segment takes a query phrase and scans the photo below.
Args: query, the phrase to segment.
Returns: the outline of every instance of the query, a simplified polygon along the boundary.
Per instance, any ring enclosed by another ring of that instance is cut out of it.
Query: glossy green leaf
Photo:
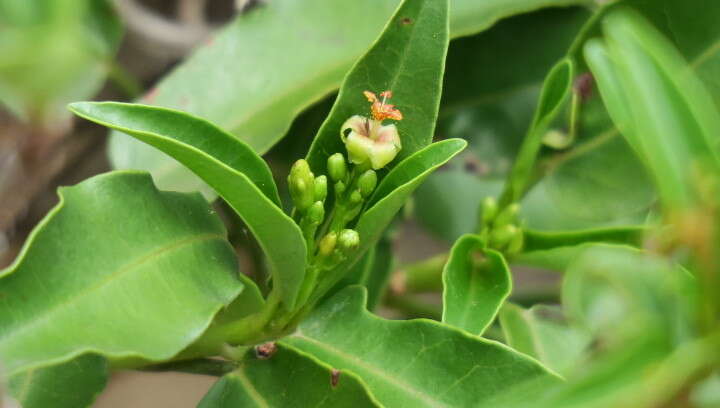
[[[61,0],[49,0],[41,2],[2,0],[0,4],[0,55],[4,55],[0,63],[0,102],[22,119],[47,127],[58,127],[68,115],[64,107],[69,102],[90,97],[101,87],[110,67],[111,59],[119,44],[122,34],[122,27],[109,2],[105,0],[82,0],[68,4]]]
[[[302,323],[296,332],[283,341],[342,370],[355,373],[365,382],[372,393],[383,405],[392,407],[489,406],[485,402],[496,394],[525,382],[543,380],[554,383],[559,381],[535,361],[513,351],[498,343],[480,338],[431,320],[392,321],[376,317],[365,310],[365,291],[359,287],[350,287],[324,304]],[[532,394],[516,395],[520,398],[532,398]]]
[[[490,249],[484,249],[485,243],[478,235],[464,235],[455,244],[452,249],[447,263],[443,271],[443,322],[460,328],[473,334],[482,335],[485,330],[494,320],[501,306],[512,290],[512,283],[509,269],[501,253]]]
[[[425,179],[430,174],[465,148],[467,143],[457,138],[434,143],[401,162],[384,178],[378,187],[376,192],[370,199],[371,206],[361,215],[355,227],[361,238],[360,249],[357,253],[362,253],[379,239],[382,232],[405,203],[412,193]],[[380,196],[384,192],[390,192],[386,195]]]
[[[572,60],[565,58],[556,64],[550,71],[545,79],[536,110],[532,122],[508,177],[506,186],[501,198],[501,204],[507,204],[521,199],[529,185],[536,159],[542,145],[542,138],[552,122],[560,112],[570,93],[574,78],[575,72],[574,64]]]
[[[720,9],[713,0],[691,0],[680,2],[673,0],[632,0],[627,2],[641,12],[676,45],[686,60],[690,61],[693,69],[703,81],[715,100],[716,106],[720,106],[720,83],[717,78],[720,67],[720,28],[717,23],[720,18]]]
[[[692,172],[699,166],[714,171],[720,168],[715,141],[720,133],[720,117],[709,94],[699,79],[691,70],[675,47],[643,18],[631,9],[619,8],[610,12],[604,20],[605,43],[591,42],[586,46],[585,55],[598,80],[604,98],[608,104],[617,103],[618,107],[610,110],[615,122],[649,167],[654,177],[664,203],[672,209],[686,208],[697,200],[697,188]]]
[[[65,361],[86,352],[94,352],[111,357],[140,357],[151,360],[162,360],[173,356],[201,335],[217,312],[240,293],[243,284],[237,279],[237,263],[234,252],[226,240],[226,229],[201,195],[157,191],[149,174],[133,172],[115,172],[94,177],[75,186],[60,189],[61,201],[32,232],[15,263],[0,273],[0,293],[3,300],[0,309],[0,360],[9,373]]]
[[[506,342],[512,348],[535,358],[553,370],[563,374],[573,371],[582,362],[583,354],[590,343],[591,337],[588,333],[567,324],[561,310],[557,307],[542,305],[536,305],[529,309],[525,309],[512,303],[505,303],[499,313],[499,319]]]
[[[49,367],[37,368],[22,372],[11,377],[8,382],[10,394],[20,403],[23,408],[45,408],[49,407],[66,408],[73,408],[90,407],[98,395],[105,388],[108,378],[108,369],[106,360],[101,356],[90,354],[85,354],[67,362]]]
[[[197,408],[274,407],[282,408],[301,407],[374,407],[379,406],[355,374],[348,372],[339,372],[334,380],[332,367],[318,360],[285,344],[279,344],[276,352],[269,359],[259,359],[254,356],[254,351],[250,351],[240,363],[240,367],[235,371],[226,375],[217,382],[199,404]]]
[[[153,146],[176,158],[200,177],[218,192],[239,215],[254,235],[267,256],[275,286],[280,288],[282,298],[289,308],[293,305],[305,272],[306,252],[304,239],[298,225],[279,208],[280,200],[269,168],[265,162],[244,143],[205,121],[180,112],[163,108],[111,102],[95,103],[82,102],[69,105],[77,115],[125,133]]]
[[[392,91],[393,96],[390,102],[402,110],[403,120],[396,123],[403,147],[394,163],[398,162],[425,147],[432,141],[440,99],[442,79],[449,37],[448,0],[415,0],[404,1],[388,22],[382,34],[362,58],[357,62],[346,76],[330,114],[319,130],[306,158],[312,169],[318,172],[325,168],[327,157],[336,152],[345,152],[345,147],[340,137],[340,130],[344,122],[354,115],[367,115],[369,104],[363,92],[367,90],[377,93],[387,90]]]
[[[400,1],[396,0],[334,0],[329,3],[324,0],[305,0],[301,2],[283,0],[258,7],[230,23],[148,93],[143,102],[184,110],[209,120],[245,141],[261,155],[283,137],[293,119],[299,112],[338,87],[348,70],[380,33]],[[116,134],[112,137],[109,148],[111,160],[115,168],[139,168],[151,171],[161,187],[184,191],[204,188],[199,180],[167,156],[139,143]],[[451,36],[468,35],[488,28],[501,18],[545,7],[580,4],[583,0],[451,0]],[[368,105],[362,105],[357,113],[365,112]]]

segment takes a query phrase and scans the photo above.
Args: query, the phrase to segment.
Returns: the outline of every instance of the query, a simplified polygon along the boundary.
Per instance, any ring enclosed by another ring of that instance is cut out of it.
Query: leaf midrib
[[[271,406],[255,386],[250,380],[246,374],[243,367],[240,367],[233,373],[238,379],[242,385],[250,399],[254,402],[256,406],[263,408],[270,408]]]
[[[197,235],[172,242],[134,260],[124,265],[97,282],[84,289],[77,295],[62,300],[43,312],[34,316],[23,325],[14,327],[4,333],[0,334],[0,344],[8,337],[21,335],[51,318],[56,312],[69,306],[90,295],[98,289],[111,283],[121,276],[141,266],[147,262],[157,258],[175,249],[188,245],[207,240],[219,239],[224,242],[224,236],[217,233],[207,233],[205,234]]]
[[[376,376],[411,395],[424,402],[431,407],[443,408],[448,406],[434,399],[430,396],[403,381],[397,379],[377,366],[369,364],[361,360],[354,356],[332,346],[310,337],[305,336],[299,329],[291,336],[306,341],[315,345],[327,352],[335,355],[340,358],[364,369]]]

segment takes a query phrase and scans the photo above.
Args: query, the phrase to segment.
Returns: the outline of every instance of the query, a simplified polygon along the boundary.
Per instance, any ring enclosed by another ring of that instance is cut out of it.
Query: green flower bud
[[[320,224],[323,220],[325,216],[325,211],[324,206],[322,201],[316,201],[307,211],[306,217],[310,223],[316,225]]]
[[[345,181],[347,174],[347,166],[345,158],[342,153],[335,153],[329,157],[327,165],[328,169],[328,173],[333,181]]]
[[[518,231],[515,235],[510,241],[508,245],[507,252],[509,254],[515,254],[519,253],[522,249],[524,245],[524,235],[522,230],[518,229]]]
[[[332,254],[332,253],[335,248],[337,240],[337,234],[334,232],[330,232],[321,239],[318,245],[319,247],[319,251],[320,255],[324,256],[328,256]]]
[[[346,188],[345,184],[341,181],[338,181],[335,185],[335,194],[339,196],[340,195],[344,192]]]
[[[356,190],[351,193],[349,200],[351,204],[357,204],[361,202],[362,202],[362,196],[359,190]]]
[[[504,208],[497,216],[493,222],[493,226],[500,227],[510,224],[514,224],[516,222],[520,207],[518,203],[513,203]]]
[[[497,214],[498,210],[497,202],[494,197],[488,196],[483,200],[481,208],[482,208],[481,219],[482,225],[489,225],[493,220]]]
[[[314,183],[314,199],[317,201],[324,201],[327,195],[327,178],[324,174],[315,178]]]
[[[338,241],[342,250],[347,252],[355,249],[359,246],[360,242],[360,238],[358,233],[354,230],[350,229],[344,229],[339,233]]]
[[[362,173],[358,179],[358,187],[361,195],[366,198],[370,196],[374,190],[377,184],[377,175],[375,171],[371,170],[368,170]]]
[[[308,163],[305,160],[301,159],[294,163],[288,177],[289,188],[291,196],[296,208],[303,214],[315,201],[314,182],[315,179],[313,174],[310,170]]]
[[[490,246],[494,248],[501,249],[507,246],[511,242],[520,231],[516,226],[511,224],[507,224],[499,228],[493,229],[490,234]]]

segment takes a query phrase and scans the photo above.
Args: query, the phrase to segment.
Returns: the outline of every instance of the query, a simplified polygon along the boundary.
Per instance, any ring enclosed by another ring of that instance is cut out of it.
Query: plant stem
[[[436,292],[442,290],[442,272],[448,257],[448,253],[443,253],[416,263],[406,265],[401,267],[395,271],[391,279],[391,288],[398,292],[402,293],[406,292],[413,293]]]
[[[204,358],[184,361],[179,361],[164,363],[142,367],[140,371],[165,372],[180,372],[213,376],[220,377],[235,370],[239,367],[238,363],[233,361]]]
[[[441,320],[442,314],[441,308],[438,306],[423,302],[417,299],[416,297],[408,295],[394,295],[390,294],[384,299],[384,304],[389,307],[395,309],[404,313],[407,318],[427,318],[435,320]]]

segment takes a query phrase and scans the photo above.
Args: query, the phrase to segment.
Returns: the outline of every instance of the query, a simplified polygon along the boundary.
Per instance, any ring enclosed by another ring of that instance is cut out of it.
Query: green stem
[[[233,361],[221,360],[205,358],[191,360],[170,362],[146,366],[141,368],[141,371],[162,372],[182,372],[194,374],[199,374],[220,377],[231,372],[238,368],[239,364]]]
[[[390,295],[385,298],[384,304],[389,307],[395,309],[404,313],[407,318],[427,318],[435,320],[441,320],[442,314],[441,307],[437,305],[433,305],[419,300],[413,296],[405,295]]]
[[[399,283],[406,292],[412,293],[435,292],[442,290],[442,274],[444,266],[448,258],[448,253],[442,253],[419,262],[403,266],[395,272],[395,279],[398,279]]]

